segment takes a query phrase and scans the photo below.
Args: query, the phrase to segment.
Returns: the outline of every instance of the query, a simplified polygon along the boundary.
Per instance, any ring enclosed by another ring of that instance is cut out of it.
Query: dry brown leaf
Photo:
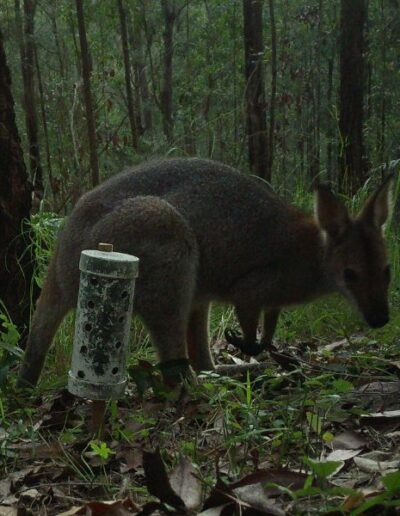
[[[339,450],[337,449],[348,450],[356,450],[365,447],[367,443],[366,439],[361,435],[351,430],[347,430],[336,436],[330,444],[333,450]]]
[[[269,498],[265,487],[260,483],[257,484],[247,485],[234,489],[233,492],[242,503],[246,503],[250,508],[265,514],[269,514],[279,516],[284,516],[285,512],[277,506],[275,500]]]
[[[122,459],[126,464],[121,464],[120,469],[121,473],[125,473],[129,471],[133,470],[137,471],[142,470],[143,464],[143,451],[138,448],[131,448],[127,449],[122,449],[116,456],[117,459]]]
[[[0,481],[0,501],[4,498],[8,496],[10,493],[11,484],[11,480],[7,478],[5,479]]]
[[[35,488],[31,488],[21,492],[20,495],[19,500],[26,504],[31,504],[36,500],[43,497],[44,495]]]
[[[80,507],[73,507],[65,512],[58,514],[58,516],[89,515],[92,516],[128,516],[133,514],[139,512],[140,508],[129,498],[124,500],[112,501],[90,502]]]
[[[362,452],[362,449],[354,450],[339,449],[333,451],[326,456],[323,460],[328,462],[331,461],[345,461],[350,459],[358,455]]]
[[[17,516],[18,514],[18,510],[16,507],[12,507],[0,506],[0,516]]]
[[[202,494],[202,485],[196,476],[197,472],[194,467],[187,459],[183,458],[169,476],[171,487],[180,497],[183,501],[187,509],[191,511],[197,511],[201,508]]]
[[[388,473],[393,470],[400,470],[400,455],[393,455],[389,452],[377,451],[372,451],[362,456],[356,457],[354,459],[355,464],[363,471],[370,473]]]
[[[225,509],[230,505],[232,505],[232,512],[234,511],[234,507],[233,504],[225,504],[219,506],[207,509],[199,513],[198,516],[220,516],[224,510]]]
[[[246,365],[247,363],[246,361],[242,359],[231,354],[226,355],[236,364],[239,365]]]
[[[385,411],[367,414],[365,415],[360,416],[365,419],[367,418],[382,419],[396,419],[400,418],[400,410],[393,410],[389,411]]]
[[[341,340],[330,343],[325,345],[318,348],[318,351],[326,352],[330,352],[338,349],[341,348],[349,346],[349,342],[348,339],[341,339]]]
[[[358,494],[351,495],[346,498],[343,504],[342,509],[347,512],[352,510],[359,506],[364,500],[364,495],[360,493],[356,493]]]

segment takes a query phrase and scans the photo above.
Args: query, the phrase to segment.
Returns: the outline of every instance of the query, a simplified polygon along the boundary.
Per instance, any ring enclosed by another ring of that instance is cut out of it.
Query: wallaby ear
[[[345,231],[350,221],[350,219],[348,211],[344,204],[333,194],[329,185],[323,184],[319,184],[314,187],[314,192],[315,196],[314,201],[315,216],[320,227],[324,231],[333,239],[339,238]]]
[[[390,174],[384,181],[380,187],[369,197],[360,213],[359,218],[363,220],[370,225],[372,225],[377,228],[381,228],[387,220],[389,215],[392,197],[391,193],[394,181],[394,175]]]

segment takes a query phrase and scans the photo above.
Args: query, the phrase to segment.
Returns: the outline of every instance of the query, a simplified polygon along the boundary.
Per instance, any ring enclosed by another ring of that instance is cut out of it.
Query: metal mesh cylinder
[[[74,347],[68,385],[69,391],[78,396],[95,400],[101,400],[120,397],[126,384],[126,360],[130,329],[135,280],[138,274],[138,258],[130,255],[113,252],[105,252],[94,250],[86,250],[81,253],[79,268],[81,272],[79,293],[76,313]]]

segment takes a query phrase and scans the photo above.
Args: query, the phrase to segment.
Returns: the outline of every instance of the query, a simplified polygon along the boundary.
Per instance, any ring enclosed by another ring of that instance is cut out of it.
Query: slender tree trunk
[[[313,87],[314,75],[314,64],[312,50],[310,48],[306,56],[306,60],[303,67],[305,71],[305,77],[304,100],[306,104],[305,117],[306,117],[305,124],[306,129],[305,133],[306,167],[308,181],[312,181],[315,177],[314,162],[314,156],[315,150],[314,146],[315,142],[315,92]]]
[[[134,88],[135,116],[137,130],[138,136],[143,135],[146,130],[151,130],[152,126],[152,115],[149,104],[149,93],[146,75],[146,69],[143,61],[142,42],[142,27],[139,10],[137,8],[137,2],[133,6],[133,17],[130,10],[127,22],[129,45],[132,52],[132,61],[134,72]]]
[[[276,101],[277,79],[277,43],[274,4],[274,0],[269,0],[269,9],[271,32],[271,86],[270,109],[269,138],[268,151],[269,149],[269,159],[268,170],[272,173],[274,153],[274,143],[275,121],[275,107]]]
[[[387,161],[386,157],[385,144],[386,120],[386,80],[387,54],[387,27],[385,27],[385,4],[383,0],[381,0],[380,3],[381,25],[382,37],[381,36],[380,61],[381,74],[380,81],[380,111],[378,129],[377,141],[378,145],[378,162],[382,165]]]
[[[330,57],[328,60],[328,77],[327,84],[328,82],[327,93],[327,145],[326,149],[327,155],[327,166],[326,164],[327,172],[327,177],[330,181],[334,181],[333,158],[333,140],[334,136],[333,115],[333,79],[334,61],[334,57]]]
[[[269,162],[268,151],[268,138],[266,122],[266,107],[264,85],[263,62],[263,21],[262,12],[263,2],[260,0],[243,0],[244,26],[245,63],[247,122],[248,150],[249,164],[252,172],[269,181],[271,180],[271,171],[268,166]]]
[[[43,174],[41,166],[38,138],[38,127],[35,98],[34,49],[34,19],[36,4],[34,0],[23,0],[24,20],[22,23],[21,9],[19,0],[15,0],[15,11],[17,31],[19,34],[19,41],[21,61],[23,85],[23,102],[28,143],[30,176],[32,180],[35,190],[41,195],[43,194]]]
[[[186,39],[185,46],[186,50],[185,55],[185,69],[186,77],[190,80],[184,95],[182,95],[183,107],[185,110],[183,125],[184,123],[184,145],[186,154],[190,156],[196,156],[196,144],[193,127],[194,127],[195,119],[193,113],[193,84],[192,80],[193,74],[191,56],[190,50],[191,46],[190,17],[189,0],[186,0]]]
[[[45,142],[46,156],[48,172],[48,177],[51,191],[53,192],[53,179],[51,159],[50,151],[49,134],[47,120],[46,110],[44,96],[44,92],[41,73],[38,55],[37,47],[35,44],[34,52],[36,71],[38,81],[38,85],[40,102],[40,108],[42,120]]]
[[[3,45],[3,37],[0,30],[0,178],[0,300],[5,306],[12,320],[23,335],[29,326],[31,285],[33,272],[33,259],[31,254],[32,246],[29,240],[29,229],[26,221],[30,218],[31,200],[31,186],[28,180],[20,140],[15,121],[14,104],[11,92],[11,80]]]
[[[363,130],[364,124],[364,97],[365,83],[364,74],[365,70],[364,53],[365,44],[364,37],[364,30],[367,18],[366,0],[341,0],[340,49],[340,111],[339,126],[341,141],[341,150],[339,158],[339,185],[341,190],[352,195],[364,183],[366,176],[366,162],[364,152]]]
[[[143,120],[144,124],[143,131],[151,132],[153,128],[153,115],[151,107],[149,85],[147,75],[147,69],[143,49],[143,35],[144,21],[145,17],[135,5],[133,13],[133,22],[130,18],[129,29],[130,27],[129,34],[131,47],[134,51],[134,65],[136,72],[138,87],[138,96],[141,100],[141,104],[143,111]]]
[[[239,138],[238,115],[238,100],[237,69],[237,37],[236,39],[237,31],[237,4],[238,3],[234,2],[233,7],[233,12],[231,28],[232,54],[232,84],[233,106],[233,122],[234,126],[233,139],[233,148],[234,162],[236,165],[238,150]]]
[[[127,100],[128,116],[130,124],[132,141],[133,148],[137,151],[138,143],[137,130],[135,116],[131,77],[131,68],[128,44],[127,22],[125,9],[123,4],[123,0],[117,0],[118,6],[123,53],[126,91]]]
[[[76,0],[76,8],[78,24],[79,35],[81,55],[83,85],[83,89],[87,122],[90,157],[90,161],[92,176],[92,186],[99,184],[99,169],[97,153],[97,145],[94,113],[93,109],[91,89],[90,81],[91,67],[87,41],[83,7],[83,0]]]
[[[214,103],[215,79],[212,70],[214,66],[214,53],[211,51],[214,47],[214,43],[209,36],[206,43],[206,62],[210,64],[207,74],[207,92],[205,96],[203,107],[203,113],[207,134],[207,155],[209,158],[213,158],[215,145],[215,137],[212,126],[212,123],[210,119],[210,113]],[[204,4],[206,11],[208,24],[211,26],[213,18],[208,1],[204,0]]]
[[[142,0],[141,5],[141,11],[143,26],[146,42],[146,51],[149,64],[151,84],[152,99],[162,113],[162,108],[160,100],[157,91],[157,84],[153,59],[152,45],[153,41],[153,34],[147,20],[147,8],[146,10],[147,2]]]
[[[163,83],[161,93],[161,105],[163,117],[163,130],[168,143],[172,145],[173,139],[173,106],[172,102],[173,94],[173,71],[172,67],[173,59],[173,36],[176,13],[174,5],[174,0],[161,0],[164,22],[164,30],[163,34],[164,50],[163,77]]]
[[[313,163],[312,168],[313,174],[313,178],[319,174],[321,165],[320,164],[320,149],[321,117],[321,83],[322,79],[321,74],[321,60],[322,38],[322,29],[323,11],[322,0],[318,0],[318,14],[317,37],[315,55],[316,74],[314,76],[314,108],[315,106],[314,115],[314,142]]]

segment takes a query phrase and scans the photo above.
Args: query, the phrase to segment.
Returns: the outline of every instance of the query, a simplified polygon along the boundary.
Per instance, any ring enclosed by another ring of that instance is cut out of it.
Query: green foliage
[[[99,442],[93,441],[90,443],[90,447],[94,454],[96,455],[100,458],[106,460],[111,456],[109,455],[115,455],[115,452],[109,448],[105,442]]]
[[[20,361],[23,353],[19,346],[19,342],[20,336],[18,331],[14,324],[10,321],[6,312],[0,312],[0,391],[5,388],[7,381],[9,378],[8,374],[11,366],[15,365],[16,363]]]
[[[53,254],[57,236],[63,224],[63,218],[53,213],[42,212],[32,216],[30,221],[32,230],[32,236],[35,255],[35,269],[34,280],[41,289],[45,275],[50,258]]]

